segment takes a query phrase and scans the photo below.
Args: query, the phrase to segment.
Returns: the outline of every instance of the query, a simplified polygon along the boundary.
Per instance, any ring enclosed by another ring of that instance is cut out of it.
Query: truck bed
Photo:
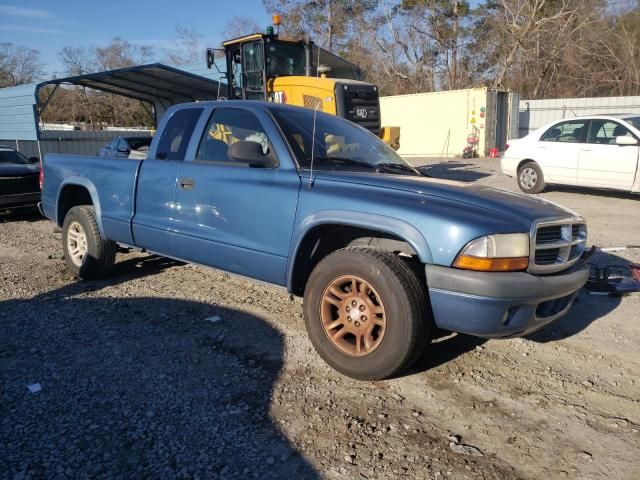
[[[106,237],[115,241],[132,244],[131,222],[135,209],[135,187],[142,160],[104,157],[55,154],[48,154],[43,165],[45,184],[42,194],[42,209],[46,216],[58,219],[58,223],[62,223],[61,212],[57,212],[58,195],[65,195],[64,186],[68,184],[81,185],[87,189],[94,200],[93,204],[98,206],[96,212],[100,228]]]

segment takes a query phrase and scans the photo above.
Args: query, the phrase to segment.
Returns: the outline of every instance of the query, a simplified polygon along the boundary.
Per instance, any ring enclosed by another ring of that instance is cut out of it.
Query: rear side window
[[[573,143],[586,143],[588,124],[588,120],[582,120],[578,121],[569,121],[554,125],[544,133],[540,140],[543,141]]]
[[[162,160],[170,160],[183,161],[192,134],[195,126],[204,108],[185,108],[177,111],[170,117],[163,130],[156,151],[156,158]]]

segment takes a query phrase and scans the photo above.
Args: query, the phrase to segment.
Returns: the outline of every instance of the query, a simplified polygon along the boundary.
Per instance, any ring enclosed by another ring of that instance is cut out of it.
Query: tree
[[[27,47],[14,45],[13,43],[4,42],[0,44],[0,87],[15,86],[34,82],[43,76],[42,65],[39,51]]]
[[[331,51],[339,51],[344,48],[345,43],[359,24],[358,20],[376,8],[378,2],[374,0],[318,0],[314,1],[292,0],[262,0],[267,11],[283,13],[282,29],[287,34],[294,36],[300,36],[307,34],[319,45]]]
[[[254,19],[244,16],[233,16],[226,24],[226,26],[222,33],[225,40],[240,37],[245,35],[262,31],[262,29]]]
[[[61,111],[71,113],[74,121],[85,122],[98,129],[104,123],[116,126],[123,126],[144,124],[149,125],[153,123],[149,110],[139,101],[119,95],[89,89],[85,87],[64,89],[64,94],[56,93],[46,111],[46,118],[58,118]],[[133,44],[121,38],[114,38],[106,45],[87,48],[81,47],[65,47],[59,51],[58,57],[64,68],[63,74],[69,76],[75,76],[98,71],[110,70],[148,63],[152,59],[153,49],[149,46]],[[69,102],[76,103],[75,107],[66,104]]]
[[[172,43],[172,47],[163,49],[163,62],[174,65],[184,65],[200,61],[204,62],[205,54],[204,36],[192,28],[184,26],[176,26],[174,37]]]

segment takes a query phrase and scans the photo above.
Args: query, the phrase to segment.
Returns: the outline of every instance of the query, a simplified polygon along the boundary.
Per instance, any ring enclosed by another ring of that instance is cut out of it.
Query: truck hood
[[[476,184],[445,180],[428,177],[415,177],[411,176],[362,172],[328,171],[315,171],[313,177],[320,179],[365,185],[380,188],[400,190],[417,194],[442,198],[471,205],[475,207],[508,215],[529,223],[537,220],[563,218],[578,216],[575,212],[541,198]]]

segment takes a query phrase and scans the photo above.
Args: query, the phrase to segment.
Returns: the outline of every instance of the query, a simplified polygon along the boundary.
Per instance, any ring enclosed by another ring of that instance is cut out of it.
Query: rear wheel
[[[531,161],[524,164],[518,169],[518,184],[521,190],[526,193],[535,194],[542,192],[545,187],[544,176],[542,171],[536,162]]]
[[[94,207],[85,205],[71,208],[65,217],[62,232],[62,239],[65,262],[70,271],[76,276],[82,279],[89,280],[107,276],[113,268],[117,247],[115,242],[102,238],[98,227]]]
[[[337,371],[356,379],[371,380],[388,378],[398,374],[418,357],[427,342],[432,322],[426,299],[426,291],[417,275],[395,254],[380,250],[352,247],[334,252],[324,258],[312,272],[305,290],[305,323],[311,341],[322,358]]]

